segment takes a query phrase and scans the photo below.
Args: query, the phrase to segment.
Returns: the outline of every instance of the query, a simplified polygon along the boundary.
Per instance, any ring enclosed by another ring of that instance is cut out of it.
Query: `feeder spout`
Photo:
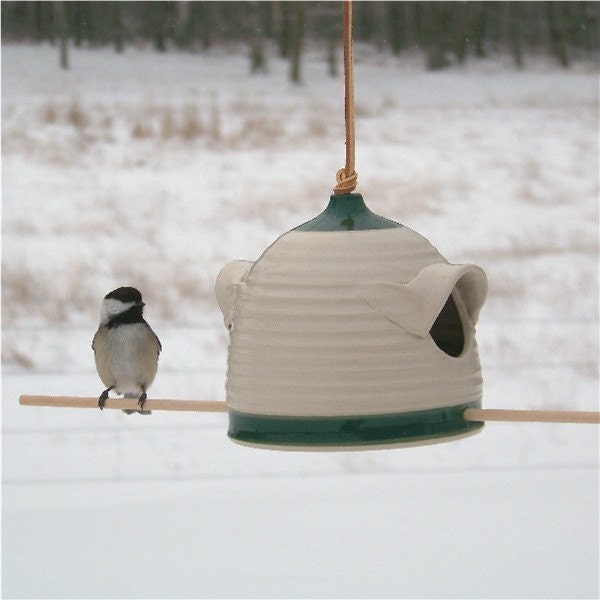
[[[423,268],[409,283],[377,282],[361,285],[359,292],[365,301],[376,311],[413,334],[423,338],[427,336],[432,326],[453,290],[457,290],[464,304],[472,325],[476,324],[479,313],[487,295],[487,279],[484,271],[476,265],[451,265],[447,263],[436,263]]]
[[[450,294],[456,289],[465,305],[466,310],[473,325],[477,323],[479,313],[486,299],[488,286],[486,273],[476,265],[452,265],[445,263],[437,263],[424,268],[407,286],[420,296],[425,304],[424,309],[427,314],[424,325],[429,330]]]

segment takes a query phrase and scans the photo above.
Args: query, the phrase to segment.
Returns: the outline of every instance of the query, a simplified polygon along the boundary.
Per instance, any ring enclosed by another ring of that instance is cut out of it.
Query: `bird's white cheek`
[[[104,299],[102,303],[101,308],[100,323],[106,324],[110,319],[116,315],[125,311],[132,307],[135,303],[132,302],[128,303],[124,303],[118,300],[112,299]]]

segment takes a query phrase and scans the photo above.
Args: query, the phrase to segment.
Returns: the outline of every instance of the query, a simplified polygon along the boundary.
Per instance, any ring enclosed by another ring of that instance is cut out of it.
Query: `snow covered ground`
[[[2,591],[5,598],[281,597],[594,598],[599,596],[598,428],[593,426],[488,424],[480,435],[458,442],[414,449],[351,453],[280,453],[240,448],[227,440],[225,415],[156,413],[145,418],[109,411],[28,408],[17,405],[19,393],[97,395],[101,390],[90,347],[102,296],[118,285],[139,286],[147,303],[147,315],[164,346],[153,397],[224,399],[227,337],[211,290],[219,268],[230,259],[255,259],[277,236],[322,211],[344,159],[343,82],[328,78],[325,62],[316,51],[306,60],[305,86],[288,83],[285,64],[272,57],[268,76],[249,76],[246,56],[228,50],[200,55],[129,50],[121,57],[108,50],[73,50],[71,70],[59,71],[57,50],[44,46],[2,46]],[[477,332],[485,383],[485,407],[598,410],[598,66],[583,62],[563,71],[542,60],[519,72],[501,58],[439,73],[424,72],[420,57],[397,59],[355,49],[358,188],[372,210],[421,232],[452,262],[475,262],[487,271],[491,290]]]

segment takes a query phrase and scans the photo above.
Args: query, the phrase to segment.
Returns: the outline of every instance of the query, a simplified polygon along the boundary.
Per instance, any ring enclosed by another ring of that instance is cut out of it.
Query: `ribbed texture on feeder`
[[[485,295],[485,276],[479,267],[450,265],[426,239],[405,226],[379,230],[323,232],[292,231],[279,238],[256,263],[234,262],[224,268],[217,283],[217,293],[230,333],[227,398],[230,410],[259,415],[306,416],[346,416],[388,414],[431,409],[481,401],[482,380],[474,333],[474,322]],[[464,329],[464,347],[459,356],[450,356],[436,345],[428,330],[451,294]],[[429,265],[441,265],[439,270],[417,286],[411,284]]]

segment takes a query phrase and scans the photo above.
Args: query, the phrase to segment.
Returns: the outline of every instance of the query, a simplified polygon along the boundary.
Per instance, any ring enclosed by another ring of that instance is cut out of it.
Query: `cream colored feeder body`
[[[230,437],[239,444],[286,449],[357,449],[437,443],[477,433],[484,423],[463,420],[464,409],[481,407],[482,379],[475,337],[475,325],[487,292],[487,278],[478,265],[451,265],[425,238],[408,228],[370,212],[360,194],[333,195],[323,214],[278,238],[256,262],[232,261],[221,270],[216,283],[216,294],[230,337],[226,388]]]

